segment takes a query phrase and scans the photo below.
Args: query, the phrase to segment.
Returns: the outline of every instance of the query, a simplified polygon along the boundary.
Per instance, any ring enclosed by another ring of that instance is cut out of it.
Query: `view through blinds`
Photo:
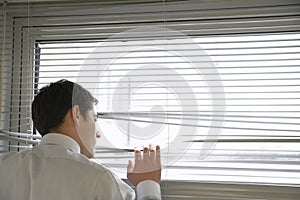
[[[66,79],[77,82],[90,90],[100,102],[96,108],[100,118],[98,124],[103,136],[98,140],[96,160],[114,168],[118,174],[124,177],[127,160],[132,157],[133,146],[141,146],[149,143],[162,145],[164,166],[163,179],[181,181],[258,184],[299,186],[300,108],[299,61],[300,53],[299,11],[300,5],[295,1],[220,1],[207,2],[195,1],[146,2],[142,3],[98,4],[61,4],[45,7],[41,5],[30,5],[26,13],[15,18],[8,16],[7,21],[14,20],[14,26],[8,32],[7,53],[4,84],[8,107],[2,112],[8,114],[4,121],[4,128],[12,132],[27,132],[33,137],[32,127],[30,119],[30,104],[38,89],[51,82],[62,79]],[[19,140],[25,138],[17,133],[20,150],[24,142]],[[8,132],[0,135],[8,138]]]

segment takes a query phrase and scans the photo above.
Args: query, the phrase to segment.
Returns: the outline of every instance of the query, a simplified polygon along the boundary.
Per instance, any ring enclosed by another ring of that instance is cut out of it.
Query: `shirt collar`
[[[67,148],[73,152],[78,153],[80,153],[80,147],[78,143],[73,139],[70,137],[63,134],[55,133],[49,133],[42,137],[41,144],[55,144],[63,146]]]

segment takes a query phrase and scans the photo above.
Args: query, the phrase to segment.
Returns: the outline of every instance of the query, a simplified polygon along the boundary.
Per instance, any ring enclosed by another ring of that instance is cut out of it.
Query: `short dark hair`
[[[62,124],[67,113],[74,105],[78,105],[83,116],[85,119],[87,111],[93,109],[93,105],[98,103],[97,99],[93,97],[91,93],[78,84],[72,82],[64,79],[58,81],[46,86],[41,88],[39,92],[32,103],[32,108],[31,106],[33,124],[34,126],[42,136],[46,135],[52,128],[58,128]]]

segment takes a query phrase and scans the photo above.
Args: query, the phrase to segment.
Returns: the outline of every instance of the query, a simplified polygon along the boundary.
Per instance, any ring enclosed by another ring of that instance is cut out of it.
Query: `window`
[[[40,43],[39,86],[64,78],[86,85],[100,101],[96,111],[107,114],[98,122],[105,140],[100,139],[97,159],[120,170],[120,166],[126,166],[126,160],[122,159],[124,155],[131,156],[126,151],[103,155],[103,146],[113,149],[131,149],[135,146],[141,146],[146,143],[161,144],[165,150],[164,160],[169,160],[165,179],[204,181],[224,181],[297,184],[299,180],[292,171],[298,169],[297,165],[290,162],[298,161],[299,155],[297,142],[299,125],[295,108],[299,95],[293,91],[292,85],[298,84],[297,71],[300,34],[283,34],[271,34],[232,36],[195,37],[189,42],[197,44],[199,49],[192,49],[187,40],[169,39],[167,43],[163,40],[115,42],[97,41],[80,42],[74,41]],[[208,132],[213,117],[222,126],[221,131]],[[193,64],[189,59],[200,55],[209,60],[209,67],[202,59],[194,60]],[[222,88],[214,91],[207,82],[218,84],[218,80]],[[181,126],[191,126],[190,133],[182,132]],[[204,153],[209,142],[213,143],[206,155]],[[187,48],[177,48],[182,41]],[[206,69],[214,66],[217,70],[213,72]],[[219,101],[216,109],[213,104],[215,100]],[[168,145],[173,143],[175,147],[169,150]],[[155,128],[148,128],[152,124],[158,124]],[[215,91],[219,96],[213,96]]]
[[[300,35],[299,28],[299,2],[275,0],[271,1],[222,1],[149,1],[138,2],[130,1],[114,3],[110,2],[86,3],[27,4],[27,9],[17,5],[6,6],[1,13],[4,17],[2,29],[3,61],[1,129],[9,130],[0,134],[2,152],[22,149],[38,143],[38,136],[33,132],[30,117],[30,104],[37,90],[50,82],[65,78],[79,83],[89,89],[100,101],[97,110],[102,116],[98,124],[104,136],[98,142],[96,160],[112,167],[120,176],[124,177],[126,162],[133,154],[128,150],[146,143],[163,144],[164,173],[163,194],[166,199],[200,198],[231,199],[287,199],[297,199],[299,195],[299,138],[300,91],[299,78]]]

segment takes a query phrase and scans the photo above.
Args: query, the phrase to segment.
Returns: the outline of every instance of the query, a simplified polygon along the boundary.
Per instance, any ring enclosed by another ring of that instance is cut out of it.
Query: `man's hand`
[[[161,167],[160,150],[160,146],[156,146],[156,152],[154,149],[150,144],[149,148],[145,147],[143,151],[143,156],[140,150],[135,150],[135,161],[134,166],[131,160],[130,159],[127,168],[127,177],[131,183],[135,186],[136,186],[141,182],[145,180],[152,180],[158,183],[160,183],[161,179]]]

